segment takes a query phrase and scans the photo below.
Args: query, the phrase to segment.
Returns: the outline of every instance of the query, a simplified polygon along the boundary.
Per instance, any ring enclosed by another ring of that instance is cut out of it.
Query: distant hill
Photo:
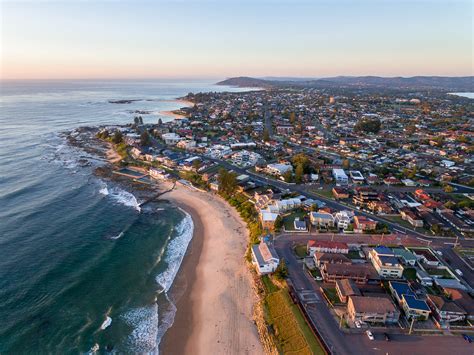
[[[234,86],[241,87],[250,87],[248,88],[257,87],[271,87],[276,85],[273,81],[249,77],[233,77],[235,78],[230,78],[220,82],[216,83],[216,85]]]
[[[279,78],[263,79],[247,77],[240,77],[230,78],[220,82],[216,85],[224,85],[244,87],[282,88],[289,87],[325,88],[364,89],[364,88],[371,89],[381,88],[385,89],[414,90],[465,91],[470,92],[474,92],[474,76],[458,77],[424,76],[404,77],[356,76],[339,76],[316,79]]]

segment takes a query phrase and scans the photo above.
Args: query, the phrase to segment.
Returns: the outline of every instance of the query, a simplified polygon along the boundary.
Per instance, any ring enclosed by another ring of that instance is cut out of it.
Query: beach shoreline
[[[179,112],[179,111],[180,108],[170,111],[160,111],[160,114],[177,119],[183,118],[186,117],[184,114],[176,113]],[[169,102],[180,103],[182,106],[179,107],[191,107],[195,104],[192,102],[187,100],[181,99],[174,99],[176,100],[172,100]]]
[[[176,303],[177,310],[173,325],[168,329],[160,343],[160,351],[165,354],[175,354],[242,353],[263,354],[257,330],[253,320],[253,306],[257,299],[252,288],[251,274],[244,260],[248,234],[246,226],[237,213],[221,199],[208,193],[198,192],[179,185],[176,189],[168,193],[164,197],[191,215],[194,225],[194,235],[171,290],[172,294],[181,294]]]

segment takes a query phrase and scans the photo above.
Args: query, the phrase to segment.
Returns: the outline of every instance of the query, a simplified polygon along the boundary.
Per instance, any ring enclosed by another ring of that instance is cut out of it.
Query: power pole
[[[411,335],[415,319],[412,315],[412,319],[409,331],[409,335]]]

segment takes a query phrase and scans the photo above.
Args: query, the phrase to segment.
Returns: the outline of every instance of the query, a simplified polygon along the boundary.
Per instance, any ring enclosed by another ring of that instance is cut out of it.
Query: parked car
[[[472,338],[469,336],[465,334],[462,334],[463,337],[467,342],[472,343]]]
[[[360,320],[356,320],[355,322],[355,326],[358,328],[361,328],[362,324]]]
[[[459,276],[463,276],[463,274],[461,270],[457,269],[455,269],[455,271]]]
[[[371,331],[367,330],[366,333],[369,339],[373,341],[374,339],[374,337]]]

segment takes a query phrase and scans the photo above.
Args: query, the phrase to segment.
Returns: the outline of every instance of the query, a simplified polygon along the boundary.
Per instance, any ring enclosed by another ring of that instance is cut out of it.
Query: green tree
[[[282,176],[283,177],[285,182],[292,182],[293,180],[293,174],[291,170],[289,170],[285,172]]]
[[[119,130],[117,130],[114,134],[112,138],[112,142],[116,144],[122,143],[123,141],[123,135],[121,131]]]
[[[159,117],[158,124],[159,125],[161,126],[163,123],[162,119],[160,118]]]
[[[195,170],[198,171],[201,166],[201,161],[199,159],[195,159],[194,161],[193,159],[192,165]]]
[[[452,193],[454,190],[454,189],[451,185],[447,184],[446,184],[443,189],[444,191],[444,192],[448,193]]]
[[[149,146],[151,145],[151,141],[149,133],[146,131],[145,131],[141,134],[140,139],[140,144],[143,146]]]
[[[281,216],[279,214],[275,220],[274,227],[277,232],[281,230],[283,226],[283,220]]]
[[[368,117],[366,117],[359,120],[354,127],[355,132],[376,133],[380,132],[381,127],[381,123],[380,119],[376,118]]]
[[[312,204],[310,209],[312,213],[313,212],[317,212],[319,210],[319,206],[315,203],[313,204]]]
[[[280,280],[284,280],[288,275],[288,269],[286,263],[284,259],[281,259],[281,260],[276,270],[275,271],[275,277]]]
[[[291,124],[295,124],[296,120],[296,116],[294,112],[291,112],[289,116],[289,120]]]
[[[304,169],[302,164],[298,164],[295,171],[295,182],[297,183],[301,183],[303,180],[304,173]]]
[[[300,164],[303,168],[304,173],[308,173],[309,171],[310,163],[309,159],[307,155],[303,153],[299,153],[293,157],[292,162],[295,167],[298,167]]]
[[[237,184],[236,174],[234,172],[230,172],[227,170],[223,168],[222,167],[219,171],[218,181],[219,185],[219,193],[225,197],[232,196],[236,190]]]
[[[263,140],[266,142],[270,140],[270,136],[268,130],[266,129],[264,129],[263,134]]]

